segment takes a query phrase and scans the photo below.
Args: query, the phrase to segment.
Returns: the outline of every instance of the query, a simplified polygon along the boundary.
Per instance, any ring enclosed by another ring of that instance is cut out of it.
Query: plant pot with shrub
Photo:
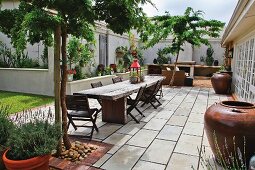
[[[58,125],[49,123],[47,120],[38,120],[36,119],[28,123],[17,125],[14,129],[10,135],[7,144],[11,147],[3,154],[3,160],[5,165],[7,169],[11,170],[15,169],[16,170],[22,170],[26,169],[33,170],[44,170],[49,168],[49,159],[53,150],[55,150],[57,146],[59,138],[61,137],[60,128]]]
[[[8,110],[9,110],[8,106],[0,106],[0,138],[0,170],[5,169],[5,168],[4,164],[2,160],[2,156],[7,149],[8,148],[7,141],[10,135],[11,134],[14,127],[14,126],[13,122],[9,120],[8,114]]]

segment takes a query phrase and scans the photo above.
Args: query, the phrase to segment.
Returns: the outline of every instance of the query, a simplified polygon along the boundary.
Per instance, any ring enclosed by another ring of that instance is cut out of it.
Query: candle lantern
[[[133,84],[138,83],[140,82],[141,70],[140,64],[139,64],[137,59],[134,59],[134,60],[130,67],[130,82]]]

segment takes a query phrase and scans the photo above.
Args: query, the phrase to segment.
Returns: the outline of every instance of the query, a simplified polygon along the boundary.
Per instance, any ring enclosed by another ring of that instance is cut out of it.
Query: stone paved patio
[[[212,155],[206,136],[204,132],[203,117],[207,107],[222,100],[228,100],[228,97],[224,95],[216,95],[212,88],[186,87],[180,88],[163,88],[164,96],[161,100],[162,104],[157,110],[149,105],[139,109],[143,110],[145,117],[141,120],[140,124],[135,123],[129,116],[130,121],[125,125],[114,124],[106,123],[101,121],[101,116],[97,119],[97,124],[99,128],[99,132],[94,132],[93,140],[101,141],[107,143],[113,144],[114,146],[111,150],[92,166],[109,170],[123,170],[127,169],[142,170],[165,170],[193,169],[203,169],[199,162],[200,158],[201,147],[205,146],[206,154]],[[76,131],[70,129],[70,133],[79,135],[89,133],[88,129],[84,128],[80,128]],[[91,104],[99,107],[95,100],[90,100]]]
[[[161,100],[162,105],[156,109],[148,105],[141,108],[145,116],[138,125],[129,116],[129,121],[126,125],[114,124],[102,122],[100,114],[97,120],[97,125],[99,128],[99,132],[94,132],[93,139],[94,140],[111,144],[115,146],[110,150],[99,160],[93,165],[93,167],[110,170],[126,170],[130,169],[139,170],[172,170],[199,169],[204,169],[200,163],[201,148],[204,148],[208,156],[212,155],[204,130],[203,119],[206,108],[218,101],[228,100],[228,96],[215,94],[212,88],[198,87],[183,87],[181,88],[163,88],[164,96]],[[80,127],[75,132],[71,125],[68,132],[73,135],[84,135],[89,133],[90,129]],[[91,107],[100,107],[96,100],[90,99]],[[84,124],[84,122],[75,122],[78,124]],[[135,111],[131,112],[139,115]]]

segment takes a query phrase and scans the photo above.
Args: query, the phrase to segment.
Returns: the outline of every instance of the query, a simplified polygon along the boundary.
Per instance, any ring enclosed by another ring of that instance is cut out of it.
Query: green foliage
[[[90,44],[89,43],[85,44],[82,44],[78,38],[73,36],[72,36],[68,44],[67,49],[68,53],[68,57],[70,69],[71,69],[71,65],[73,64],[77,65],[78,64],[81,66],[83,66],[89,63],[93,56],[93,54],[89,47]]]
[[[13,122],[9,119],[8,115],[10,108],[10,106],[6,105],[0,105],[0,134],[1,134],[0,137],[0,146],[4,146],[6,147],[7,145],[7,141],[10,135],[11,134],[14,127],[14,126]]]
[[[168,64],[170,57],[167,57],[164,51],[165,50],[159,49],[158,50],[157,55],[159,56],[157,58],[158,64]]]
[[[16,127],[10,135],[8,142],[8,146],[9,145],[11,149],[7,152],[7,156],[9,159],[16,160],[23,160],[38,156],[43,155],[51,154],[54,149],[56,149],[58,143],[58,139],[59,139],[61,135],[59,129],[60,129],[58,125],[54,124],[50,124],[46,119],[46,121],[40,120],[35,120],[30,122]]]
[[[124,0],[95,0],[96,4],[95,5],[95,12],[98,17],[99,20],[103,20],[106,21],[108,27],[116,33],[121,34],[128,31],[133,28],[138,28],[136,29],[140,30],[142,25],[147,22],[147,18],[145,14],[139,4],[150,3],[153,5],[150,0],[134,0],[130,1]]]
[[[20,53],[17,51],[13,52],[11,48],[9,48],[2,42],[0,42],[0,67],[9,68],[35,68],[39,67],[39,62],[36,60],[32,59],[28,57],[28,53],[25,54],[24,52]]]
[[[78,66],[75,66],[76,74],[73,75],[74,80],[80,80],[85,78],[84,74],[82,73],[82,69],[80,65],[76,65]]]
[[[210,46],[207,50],[206,63],[208,66],[212,66],[213,62],[214,62],[214,58],[212,57],[214,52],[214,51]]]
[[[245,151],[246,146],[245,135],[243,138],[243,146],[236,146],[235,137],[234,135],[233,140],[233,148],[235,153],[230,152],[230,148],[227,143],[226,138],[224,146],[219,146],[217,142],[217,137],[215,133],[214,132],[213,138],[216,151],[216,155],[212,156],[206,155],[205,145],[204,147],[202,147],[200,159],[201,159],[201,164],[203,169],[212,170],[218,169],[218,167],[219,167],[225,170],[244,170],[248,169],[248,165],[246,164]],[[223,150],[220,148],[224,148]],[[241,150],[242,148],[242,152]]]
[[[38,61],[36,60],[34,60],[28,57],[28,53],[24,54],[25,53],[16,53],[16,63],[15,67],[20,68],[35,68],[40,66]]]
[[[125,68],[129,68],[132,63],[134,59],[134,55],[133,57],[132,52],[135,52],[136,56],[139,61],[140,66],[141,65],[144,65],[144,58],[142,52],[138,49],[136,49],[132,51],[130,50],[129,50],[125,53],[123,57],[124,65]]]
[[[48,48],[45,44],[44,47],[43,54],[41,55],[41,59],[43,63],[43,66],[41,67],[46,68],[48,68]]]
[[[126,53],[128,50],[126,46],[118,46],[115,50],[116,53]]]
[[[141,32],[141,39],[145,44],[145,48],[153,46],[161,40],[166,39],[169,35],[173,35],[173,40],[171,44],[163,49],[166,54],[170,53],[178,56],[179,52],[184,50],[182,47],[186,41],[187,42],[195,46],[199,46],[201,44],[209,45],[209,42],[206,36],[213,37],[218,37],[219,33],[222,29],[225,24],[221,22],[216,20],[211,20],[209,21],[202,18],[203,11],[194,11],[192,8],[188,7],[183,15],[179,16],[172,16],[168,13],[162,16],[156,16],[152,18],[152,22],[148,25],[147,24]],[[149,40],[150,35],[153,37]]]

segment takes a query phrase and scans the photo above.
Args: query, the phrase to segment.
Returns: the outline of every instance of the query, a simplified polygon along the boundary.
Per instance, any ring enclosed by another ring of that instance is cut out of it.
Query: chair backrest
[[[112,78],[112,80],[114,84],[120,82],[122,82],[122,78],[120,77],[116,77]]]
[[[154,92],[153,90],[153,95],[156,95],[161,87],[162,83],[162,80],[158,80],[156,84],[155,85]]]
[[[66,95],[66,102],[67,110],[85,111],[89,111],[90,109],[88,100],[87,96],[81,95]]]
[[[92,89],[93,88],[102,87],[103,86],[101,81],[98,82],[92,83],[91,84]]]
[[[143,96],[143,94],[145,90],[147,85],[140,87],[136,97],[135,100],[135,102],[136,100],[135,105],[137,105],[139,101],[140,101]]]

